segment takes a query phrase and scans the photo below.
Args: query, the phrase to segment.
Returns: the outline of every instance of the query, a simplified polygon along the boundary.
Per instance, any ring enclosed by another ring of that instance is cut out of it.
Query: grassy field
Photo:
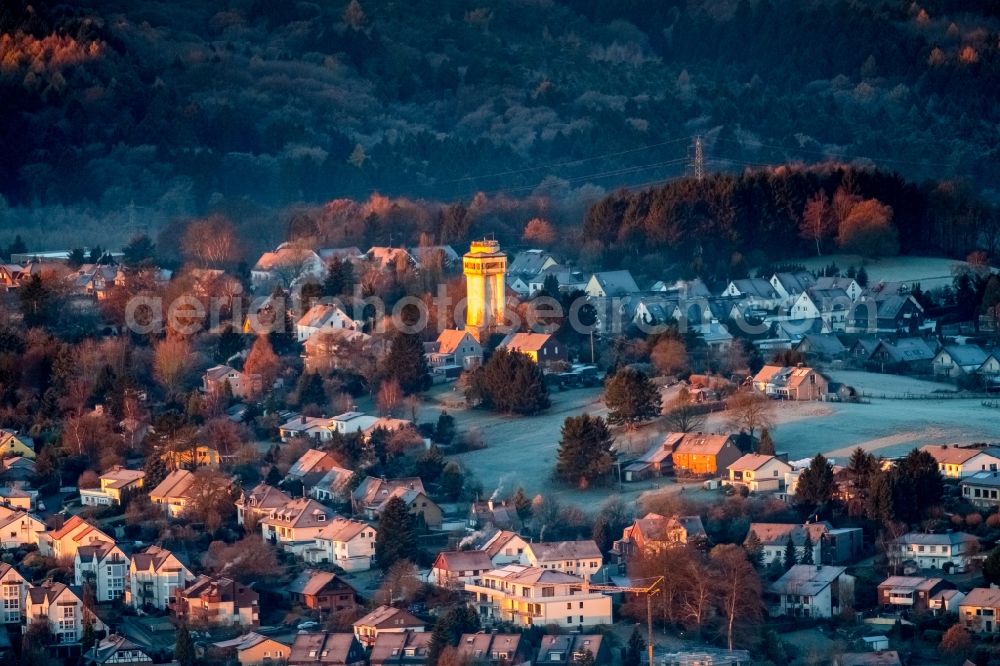
[[[941,288],[952,283],[954,266],[966,266],[966,262],[947,258],[902,256],[872,260],[863,258],[857,255],[830,255],[821,257],[813,257],[795,261],[802,264],[809,270],[820,271],[831,263],[835,263],[844,272],[851,266],[859,267],[863,265],[869,276],[869,284],[873,285],[881,281],[888,282],[919,282],[924,290]]]
[[[870,392],[910,393],[924,397],[906,400],[873,398],[869,404],[776,402],[774,436],[778,450],[788,453],[791,460],[807,459],[820,452],[844,464],[852,449],[859,446],[883,456],[897,456],[925,444],[1000,442],[1000,412],[982,406],[979,399],[934,399],[934,390],[951,389],[949,385],[894,376],[855,372],[833,373],[834,378]],[[596,508],[608,496],[619,493],[618,484],[583,491],[554,484],[551,479],[562,423],[567,416],[580,414],[607,415],[599,387],[552,393],[553,406],[546,413],[532,417],[516,417],[454,407],[455,395],[448,384],[430,391],[418,414],[421,421],[433,421],[444,406],[455,417],[460,430],[479,428],[488,447],[454,457],[477,476],[487,494],[496,489],[506,495],[519,485],[532,495],[544,492],[589,511]],[[678,492],[681,488],[668,479],[622,485],[621,496],[630,502],[647,492]],[[662,436],[654,426],[631,434],[618,444],[620,449],[639,455]],[[711,415],[705,430],[720,432],[728,430],[725,413]]]

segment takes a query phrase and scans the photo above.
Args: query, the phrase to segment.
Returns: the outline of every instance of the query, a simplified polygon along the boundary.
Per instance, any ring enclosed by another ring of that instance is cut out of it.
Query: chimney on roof
[[[491,511],[495,510],[494,509],[494,501],[491,497],[487,502],[488,508]]]

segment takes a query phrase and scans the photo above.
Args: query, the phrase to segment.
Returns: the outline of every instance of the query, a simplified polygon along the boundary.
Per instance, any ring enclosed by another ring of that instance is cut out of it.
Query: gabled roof
[[[514,350],[524,352],[538,352],[552,339],[551,335],[542,333],[520,332],[514,332],[505,337],[501,342],[499,346],[509,350]]]
[[[62,583],[47,581],[41,585],[29,587],[27,597],[32,604],[51,604],[56,602],[61,595],[68,594],[75,598],[76,601],[82,604],[80,589],[74,586],[68,586]]]
[[[217,365],[205,370],[204,377],[210,381],[223,381],[231,374],[239,375],[243,374],[230,366],[226,365]]]
[[[797,294],[805,291],[814,285],[816,281],[810,272],[803,271],[795,272],[783,272],[775,273],[773,277],[785,290],[788,294]]]
[[[573,634],[553,635],[543,635],[535,663],[571,663],[575,661],[574,655],[588,650],[595,658],[600,652],[604,637],[599,634],[592,635],[580,634]]]
[[[523,539],[520,535],[512,531],[499,531],[490,538],[481,548],[490,558],[494,557],[500,553],[508,543],[515,539]]]
[[[415,661],[421,663],[426,663],[433,632],[407,632],[398,633],[390,632],[382,632],[378,634],[372,647],[369,659],[372,664],[376,664]]]
[[[347,588],[353,591],[353,587],[338,577],[336,573],[331,572],[307,570],[298,575],[288,586],[288,591],[292,593],[307,596],[314,596],[321,593],[330,586],[343,590]]]
[[[694,434],[688,433],[675,448],[674,453],[681,454],[718,455],[730,443],[732,439],[731,435],[719,434]]]
[[[145,477],[145,472],[141,470],[131,470],[123,468],[119,466],[115,466],[110,470],[102,474],[100,478],[102,482],[108,481],[109,483],[105,484],[106,487],[117,489],[125,487],[142,479]]]
[[[458,653],[464,657],[475,659],[492,659],[493,653],[498,653],[509,663],[514,663],[514,656],[521,651],[522,634],[498,634],[476,633],[462,635],[457,646]]]
[[[396,489],[412,490],[421,493],[426,494],[422,481],[419,477],[402,478],[393,480],[388,480],[369,476],[352,492],[352,500],[364,506],[379,506],[389,499]]]
[[[256,632],[249,632],[231,639],[217,642],[211,644],[215,647],[221,649],[234,649],[239,652],[249,649],[266,642],[270,641],[287,646],[287,644]]]
[[[178,591],[178,595],[187,599],[203,598],[212,599],[222,602],[234,602],[237,608],[249,607],[257,603],[260,596],[250,588],[225,577],[201,575],[185,589]]]
[[[610,296],[615,296],[635,293],[640,290],[629,270],[618,270],[616,271],[610,271],[594,273],[591,279],[596,281],[604,293]]]
[[[748,532],[748,539],[750,532],[755,533],[760,540],[762,545],[769,546],[785,546],[790,537],[794,546],[799,547],[804,546],[807,534],[809,539],[814,545],[818,543],[824,534],[828,533],[832,528],[831,524],[825,521],[820,521],[803,525],[783,523],[751,523]]]
[[[187,470],[180,469],[171,472],[167,477],[150,492],[150,497],[179,498],[190,498],[190,490],[195,480],[194,474]]]
[[[478,347],[479,343],[466,330],[450,329],[444,329],[439,335],[437,339],[437,353],[448,354],[454,353],[459,346],[468,338],[470,343]]]
[[[261,482],[242,497],[237,503],[250,508],[267,510],[277,508],[283,506],[291,501],[291,497],[279,489],[265,483]]]
[[[940,578],[931,578],[915,576],[890,576],[877,586],[881,589],[884,588],[896,590],[920,590],[929,591],[944,581]]]
[[[731,283],[741,295],[750,296],[766,299],[773,299],[778,298],[778,294],[768,280],[763,278],[747,278],[743,279],[732,280]]]
[[[301,457],[292,465],[288,472],[287,476],[294,478],[301,478],[311,473],[318,472],[326,472],[336,466],[337,460],[330,453],[314,449],[309,449],[303,453]]]
[[[645,541],[654,542],[667,541],[669,531],[680,528],[684,530],[688,539],[707,536],[700,516],[674,516],[668,517],[653,513],[647,513],[644,517],[635,519],[632,525],[625,530],[625,539],[633,536],[635,532],[640,533]]]
[[[791,469],[791,466],[783,460],[772,455],[757,454],[751,453],[743,456],[730,465],[728,469],[736,471],[755,471],[772,461],[777,461]]]
[[[812,352],[833,356],[841,354],[845,352],[846,348],[838,337],[834,334],[820,334],[806,333],[798,344],[799,346],[807,342]]]
[[[847,571],[845,567],[822,565],[798,564],[793,566],[779,579],[771,585],[771,591],[780,594],[795,594],[807,596],[816,596],[832,583],[841,575]]]
[[[363,653],[354,635],[350,633],[313,632],[296,634],[287,662],[294,664],[312,663],[321,664],[347,664],[353,648],[363,659]]]
[[[845,277],[821,276],[816,278],[815,285],[816,287],[826,289],[840,289],[845,291],[851,288],[852,284],[857,284],[853,278]]]
[[[319,532],[315,538],[318,539],[328,540],[332,542],[347,542],[354,538],[363,531],[367,529],[375,529],[366,523],[360,521],[344,518],[338,516]]]
[[[131,568],[136,571],[151,571],[155,573],[160,573],[162,568],[164,572],[168,571],[172,573],[176,570],[172,568],[166,568],[169,563],[174,562],[186,572],[186,568],[172,552],[159,546],[151,545],[141,552],[133,554]]]
[[[1000,450],[989,447],[983,448],[963,447],[955,445],[925,445],[919,449],[929,454],[940,464],[962,464],[981,454],[984,454],[1000,458]]]
[[[87,660],[93,663],[100,664],[108,663],[113,658],[120,652],[124,652],[139,651],[145,653],[142,648],[125,637],[117,635],[111,635],[102,639],[85,654]],[[123,663],[137,663],[132,661]],[[150,658],[149,663],[153,663]]]
[[[908,545],[947,545],[952,546],[964,543],[978,543],[978,539],[974,536],[963,532],[930,533],[918,533],[912,532],[903,535],[896,540],[897,543]]]
[[[261,521],[265,524],[301,529],[326,526],[335,515],[331,509],[313,499],[303,498],[298,498],[292,500],[276,510],[272,515],[266,517]]]
[[[963,368],[976,369],[981,366],[988,356],[988,354],[976,345],[970,344],[964,344],[962,345],[947,345],[938,353],[946,352],[952,359],[955,364]]]
[[[508,265],[507,273],[511,275],[522,275],[530,277],[538,274],[542,269],[547,260],[552,258],[552,254],[540,249],[531,249],[517,253]]]
[[[340,308],[335,305],[326,303],[316,303],[296,322],[296,326],[310,328],[321,328],[334,321],[339,321],[341,325],[337,328],[344,328],[353,329],[355,325],[352,319]]]
[[[353,623],[354,627],[396,628],[419,627],[424,628],[427,624],[408,611],[388,606],[382,605]]]
[[[480,572],[490,570],[493,565],[490,557],[485,551],[477,550],[469,550],[467,551],[444,551],[439,553],[433,564],[433,568],[451,572],[474,571]]]
[[[967,607],[1000,608],[1000,588],[974,588],[967,593],[963,601],[960,602],[960,607]]]

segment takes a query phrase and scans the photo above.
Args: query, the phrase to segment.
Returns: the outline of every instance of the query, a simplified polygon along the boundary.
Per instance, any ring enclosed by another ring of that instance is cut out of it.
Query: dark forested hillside
[[[692,135],[704,135],[709,170],[735,172],[749,166],[799,161],[871,162],[912,179],[963,179],[975,189],[995,190],[1000,182],[1000,104],[1000,12],[991,0],[864,1],[792,0],[624,0],[477,0],[309,2],[158,0],[6,0],[0,14],[0,224],[21,224],[29,238],[66,225],[81,233],[107,225],[153,224],[238,201],[249,217],[296,202],[321,202],[337,197],[366,198],[372,191],[445,201],[470,200],[476,192],[543,195],[553,202],[594,199],[618,186],[660,181],[685,174]]]

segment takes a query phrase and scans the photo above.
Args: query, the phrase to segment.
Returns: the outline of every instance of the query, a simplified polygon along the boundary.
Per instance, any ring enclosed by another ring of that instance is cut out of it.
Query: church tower
[[[480,241],[472,241],[470,251],[463,256],[463,271],[466,278],[467,288],[466,329],[480,344],[485,344],[495,327],[503,323],[505,310],[505,276],[507,264],[506,254],[501,251],[498,241],[485,239]]]

